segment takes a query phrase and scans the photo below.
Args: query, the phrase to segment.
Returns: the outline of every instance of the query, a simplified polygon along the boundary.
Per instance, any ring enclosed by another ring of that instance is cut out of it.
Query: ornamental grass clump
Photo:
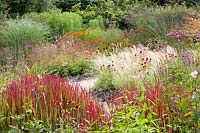
[[[104,121],[106,121],[108,117],[104,115],[105,112],[98,100],[94,99],[86,89],[81,88],[78,84],[70,83],[63,78],[59,78],[54,76],[49,75],[43,76],[38,75],[34,76],[23,76],[19,81],[13,81],[5,87],[2,91],[1,107],[0,111],[2,116],[4,116],[3,122],[1,120],[0,130],[7,129],[10,125],[13,127],[20,126],[20,124],[30,121],[34,119],[41,120],[44,124],[46,129],[55,130],[61,128],[61,125],[68,125],[73,130],[78,132],[84,128],[86,130],[99,130]],[[20,122],[12,118],[17,115],[23,114],[24,116],[20,121]],[[24,125],[25,128],[19,127],[23,132],[27,125]]]
[[[160,66],[165,63],[165,61],[176,57],[177,55],[176,51],[171,47],[167,46],[165,48],[158,51],[152,51],[145,47],[140,46],[142,47],[130,47],[117,53],[113,53],[109,56],[106,56],[101,54],[96,57],[93,61],[94,61],[95,67],[100,74],[102,74],[106,71],[103,70],[108,70],[112,73],[113,77],[114,77],[112,82],[116,88],[126,85],[130,86],[131,85],[137,83],[135,82],[140,82],[144,81],[150,77],[152,77],[159,72]]]
[[[133,39],[135,42],[140,41],[145,44],[147,43],[146,41],[151,38],[164,39],[166,34],[170,30],[175,28],[180,27],[185,23],[185,19],[184,18],[194,14],[194,10],[187,8],[184,6],[171,6],[167,5],[169,6],[157,7],[153,6],[149,7],[137,6],[133,7],[133,9],[126,18],[128,25],[129,23],[130,28],[134,29],[134,31],[131,37],[131,41]],[[142,28],[143,30],[138,32],[137,28]]]
[[[32,46],[42,42],[43,41],[45,41],[48,37],[50,33],[49,27],[47,25],[39,23],[26,19],[18,19],[16,20],[8,20],[4,26],[0,27],[0,46],[3,47],[10,48],[12,52],[13,57],[16,66],[16,64],[20,56],[27,56],[27,54],[30,50]]]

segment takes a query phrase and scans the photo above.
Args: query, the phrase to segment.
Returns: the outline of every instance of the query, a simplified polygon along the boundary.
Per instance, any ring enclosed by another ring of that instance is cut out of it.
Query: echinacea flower
[[[168,117],[168,114],[163,114],[162,116],[164,119]]]
[[[194,72],[191,72],[190,76],[193,78],[197,78],[197,76],[198,72],[196,71],[192,71]]]

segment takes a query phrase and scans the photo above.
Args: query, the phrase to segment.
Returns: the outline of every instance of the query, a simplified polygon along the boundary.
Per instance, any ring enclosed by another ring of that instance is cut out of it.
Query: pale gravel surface
[[[81,87],[82,87],[89,90],[90,89],[94,87],[95,83],[97,80],[97,78],[89,78],[91,79],[82,80],[76,83],[79,83]]]
[[[88,90],[88,91],[94,87],[96,80],[97,82],[97,77],[92,77],[94,78],[90,78],[79,81],[74,81],[74,82],[79,84],[81,88],[82,86],[83,88]],[[106,112],[106,115],[109,116],[111,115],[107,102],[101,102],[102,105]]]

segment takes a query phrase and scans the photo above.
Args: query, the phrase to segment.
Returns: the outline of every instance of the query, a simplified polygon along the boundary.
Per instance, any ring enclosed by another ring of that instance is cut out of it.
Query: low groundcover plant
[[[113,125],[113,129],[122,128],[128,130],[129,126],[133,128],[137,127],[137,130],[150,132],[150,129],[158,132],[193,132],[198,126],[198,124],[195,125],[193,117],[194,117],[193,111],[195,108],[194,103],[192,99],[192,95],[195,90],[187,90],[187,88],[181,87],[177,88],[173,85],[169,85],[165,87],[159,82],[154,85],[145,85],[143,89],[132,86],[132,87],[128,89],[123,87],[118,93],[114,95],[109,99],[107,101],[110,107],[112,107],[112,115],[114,115],[114,120],[116,121]],[[137,122],[140,117],[140,122],[143,121],[143,124],[141,125]],[[124,123],[122,122],[126,122],[131,119],[133,122]],[[119,127],[117,126],[125,124],[125,127]],[[123,116],[116,117],[116,114],[120,116],[123,112]],[[122,123],[118,122],[119,119]],[[134,113],[138,113],[138,117],[136,114]]]

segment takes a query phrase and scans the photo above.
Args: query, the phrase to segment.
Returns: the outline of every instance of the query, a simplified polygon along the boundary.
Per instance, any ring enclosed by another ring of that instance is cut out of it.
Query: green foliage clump
[[[80,17],[81,15],[83,19],[83,23],[86,24],[92,19],[95,19],[93,18],[97,17],[97,7],[95,6],[90,5],[86,5],[86,8],[82,9],[81,10],[81,6],[82,8],[81,3],[77,3],[77,4],[71,7],[73,8],[69,11],[74,12],[80,15]]]
[[[99,28],[95,28],[97,29],[90,29],[86,30],[86,34],[81,38],[84,40],[97,40],[102,38],[104,34],[103,35],[103,30]]]
[[[19,53],[25,53],[25,52],[30,45],[30,47],[33,45],[45,40],[48,36],[50,33],[49,27],[46,25],[39,23],[26,19],[19,19],[15,20],[8,20],[5,25],[1,27],[0,32],[0,46],[3,47],[7,47],[12,48],[14,60],[15,59],[17,60],[19,56]],[[29,43],[27,47],[25,44],[25,41]]]
[[[1,90],[4,86],[7,86],[5,85],[9,83],[7,82],[9,82],[15,78],[16,78],[16,75],[14,73],[10,72],[4,72],[0,74],[0,92]]]
[[[76,2],[72,7],[71,10],[72,11],[77,13],[83,17],[84,23],[88,23],[89,21],[90,20],[95,18],[99,16],[99,15],[103,17],[104,21],[104,25],[106,28],[114,26],[120,26],[120,28],[124,28],[123,24],[125,20],[124,18],[128,13],[129,10],[135,2],[131,0],[125,0],[127,1],[121,0],[114,0],[116,1],[110,0],[108,1],[104,0],[94,1],[90,0],[90,4],[85,5],[84,8],[82,8],[84,3],[86,3],[81,1],[81,3]]]
[[[6,17],[7,13],[7,5],[5,0],[0,0],[0,26],[2,22],[2,20]]]
[[[82,58],[78,59],[73,59],[75,60],[65,58],[62,63],[63,64],[51,64],[51,63],[44,68],[44,73],[52,74],[57,75],[61,77],[70,76],[77,76],[82,75],[86,73],[89,73],[91,70],[91,63],[86,61],[86,60]]]
[[[93,0],[57,0],[56,2],[56,6],[61,9],[63,10],[61,11],[70,11],[74,5],[80,4],[80,6],[81,10],[82,10],[86,9],[88,5],[94,5],[95,3],[95,1]]]
[[[116,88],[113,81],[114,79],[113,75],[110,71],[106,70],[102,71],[104,72],[101,72],[96,83],[95,82],[95,87],[93,88],[98,89],[102,89],[111,90],[116,89]]]
[[[109,40],[116,41],[121,39],[124,38],[124,34],[122,30],[115,28],[110,28],[108,29],[107,29],[103,37],[104,40]]]
[[[128,100],[127,98],[127,103],[123,104],[123,106],[119,105],[115,107],[118,111],[117,111],[112,114],[112,127],[111,131],[114,132],[122,132],[126,131],[127,133],[136,132],[136,133],[143,132],[153,133],[154,132],[160,132],[160,130],[155,122],[158,120],[154,119],[153,119],[151,115],[147,115],[149,116],[145,117],[145,112],[148,110],[147,105],[145,102],[143,105],[137,106],[133,104],[133,105],[128,104]],[[125,98],[123,97],[119,97],[119,99]],[[105,131],[107,131],[106,128]]]
[[[90,29],[100,28],[103,29],[104,28],[104,24],[102,16],[99,16],[95,19],[90,20],[88,24]]]
[[[87,40],[93,40],[95,41],[96,39],[97,43],[101,43],[100,44],[103,42],[116,42],[114,41],[119,40],[123,38],[124,36],[124,34],[122,30],[114,28],[110,28],[106,30],[103,30],[99,28],[94,28],[96,29],[90,29],[86,30],[86,34],[82,37],[82,39]]]
[[[75,13],[65,12],[61,13],[60,11],[52,11],[52,12],[34,13],[29,14],[24,17],[26,17],[38,22],[41,22],[46,24],[50,26],[52,30],[52,34],[55,35],[62,34],[66,32],[70,32],[81,31],[82,29],[82,17]]]
[[[170,82],[177,86],[183,86],[191,90],[192,90],[194,85],[194,81],[198,81],[196,82],[200,83],[200,79],[198,76],[198,78],[194,80],[192,76],[190,74],[196,69],[192,69],[192,68],[187,66],[180,60],[179,60],[175,62],[173,61],[168,64],[170,64],[168,72],[169,80],[169,84]]]

